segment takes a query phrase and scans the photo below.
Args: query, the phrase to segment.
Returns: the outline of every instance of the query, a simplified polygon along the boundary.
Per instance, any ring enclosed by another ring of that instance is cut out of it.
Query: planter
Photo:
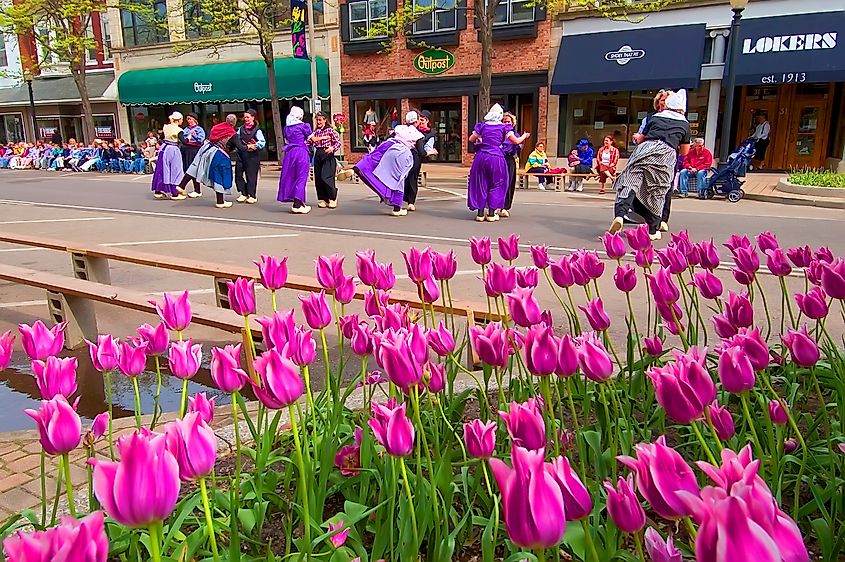
[[[791,183],[784,178],[777,183],[776,190],[788,193],[818,197],[845,198],[845,188],[837,188],[799,185]]]

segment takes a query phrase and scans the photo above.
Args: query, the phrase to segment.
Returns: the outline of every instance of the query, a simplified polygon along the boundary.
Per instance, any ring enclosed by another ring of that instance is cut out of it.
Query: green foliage
[[[822,187],[845,188],[845,174],[821,169],[807,169],[803,170],[797,170],[790,173],[788,177],[789,182],[796,185]]]

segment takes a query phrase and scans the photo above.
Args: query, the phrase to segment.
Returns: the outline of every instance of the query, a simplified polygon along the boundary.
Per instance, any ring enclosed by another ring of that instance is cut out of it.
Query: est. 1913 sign
[[[439,49],[429,49],[417,55],[416,55],[413,61],[413,65],[416,70],[422,73],[432,75],[440,74],[447,71],[455,65],[455,57],[451,52]]]

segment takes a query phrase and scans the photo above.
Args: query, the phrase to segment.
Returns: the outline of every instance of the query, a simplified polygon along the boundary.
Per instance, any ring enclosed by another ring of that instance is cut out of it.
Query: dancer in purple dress
[[[515,145],[523,143],[529,135],[525,133],[517,138],[513,131],[513,125],[501,123],[505,112],[499,104],[494,104],[485,117],[483,122],[476,125],[469,139],[476,144],[475,155],[469,176],[469,180],[467,201],[469,209],[477,212],[476,221],[481,222],[485,221],[494,222],[499,220],[498,211],[505,207],[509,179],[508,168],[501,146],[505,141]]]
[[[364,156],[354,168],[360,179],[378,195],[384,203],[392,206],[391,215],[399,217],[407,215],[408,211],[402,208],[405,185],[405,180],[413,167],[414,159],[411,150],[417,140],[424,136],[413,126],[399,125],[394,128],[394,136],[381,143],[374,151]]]
[[[163,127],[164,140],[158,153],[151,186],[155,199],[162,199],[168,194],[172,200],[182,200],[187,197],[178,190],[184,175],[182,156],[179,146],[178,136],[182,131],[181,126],[183,118],[182,114],[174,111],[169,117],[169,123]]]
[[[294,105],[287,116],[284,131],[286,143],[282,150],[285,152],[280,178],[277,200],[281,202],[293,202],[291,212],[295,214],[306,214],[311,211],[311,207],[305,204],[306,198],[305,187],[308,179],[310,168],[310,155],[307,143],[312,134],[311,124],[301,122],[305,110]]]

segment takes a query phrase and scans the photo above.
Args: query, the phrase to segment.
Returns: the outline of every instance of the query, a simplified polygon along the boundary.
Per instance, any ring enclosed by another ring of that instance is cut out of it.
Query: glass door
[[[424,105],[423,109],[429,110],[433,116],[431,126],[435,136],[435,147],[439,154],[430,157],[429,161],[436,162],[446,162],[455,163],[461,161],[462,146],[461,131],[461,103],[447,103],[428,106]]]
[[[823,165],[825,150],[825,141],[827,133],[827,100],[823,99],[809,101],[800,100],[795,105],[792,116],[787,156],[787,165],[790,169],[797,168],[816,168]]]

